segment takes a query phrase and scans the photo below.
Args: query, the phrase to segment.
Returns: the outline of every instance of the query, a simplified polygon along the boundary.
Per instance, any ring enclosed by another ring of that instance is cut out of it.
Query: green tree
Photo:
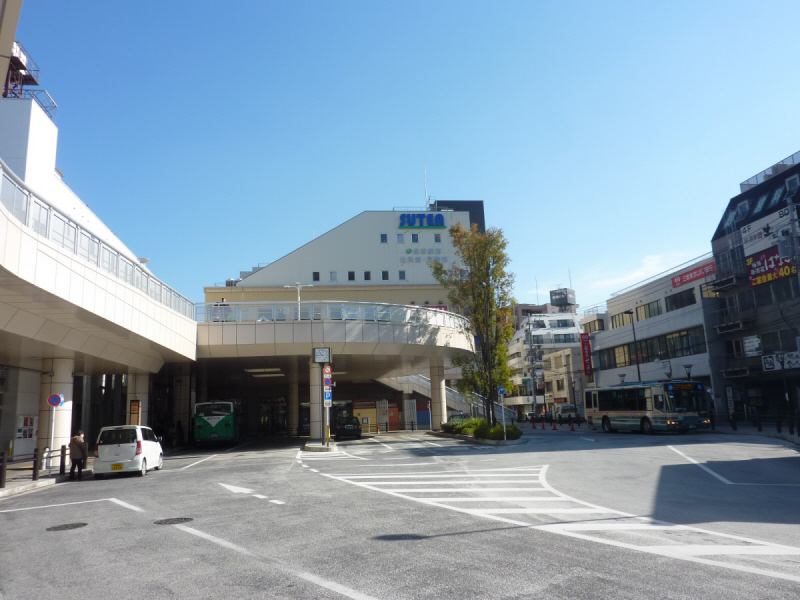
[[[450,228],[449,233],[458,256],[447,269],[442,263],[430,263],[433,275],[441,285],[448,289],[448,298],[451,304],[470,319],[473,334],[477,341],[475,354],[456,357],[452,362],[463,370],[458,389],[462,392],[478,391],[483,397],[484,413],[492,424],[496,423],[492,404],[496,399],[496,389],[500,384],[510,388],[510,373],[507,363],[507,345],[513,335],[513,300],[512,293],[514,275],[508,271],[510,260],[506,251],[508,244],[501,229],[491,228],[482,234],[474,223],[468,231],[458,223]]]

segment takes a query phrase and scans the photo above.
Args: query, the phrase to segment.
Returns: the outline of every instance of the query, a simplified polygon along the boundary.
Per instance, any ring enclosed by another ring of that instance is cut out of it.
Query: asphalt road
[[[525,444],[509,447],[485,446],[418,433],[398,433],[340,443],[337,454],[304,453],[290,443],[251,443],[235,448],[212,448],[168,457],[163,470],[146,475],[66,483],[0,501],[0,599],[255,598],[800,598],[800,453],[791,443],[766,438],[708,434],[670,435],[609,434],[584,429],[575,432],[525,429]],[[52,526],[86,524],[72,529],[48,531]],[[188,519],[182,523],[156,524],[163,519]]]

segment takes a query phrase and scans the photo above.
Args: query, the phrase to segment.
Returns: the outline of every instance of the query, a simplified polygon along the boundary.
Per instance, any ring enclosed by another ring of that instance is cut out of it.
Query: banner
[[[582,358],[584,375],[589,376],[593,375],[590,335],[591,334],[585,333],[580,334],[581,350],[581,354]]]
[[[766,250],[746,258],[746,262],[748,273],[748,278],[750,287],[754,287],[760,285],[782,278],[791,276],[797,273],[796,267],[792,265],[792,260],[788,258],[780,258],[778,246],[772,246]]]
[[[716,265],[713,260],[692,270],[672,277],[672,287],[676,288],[696,280],[716,273]]]

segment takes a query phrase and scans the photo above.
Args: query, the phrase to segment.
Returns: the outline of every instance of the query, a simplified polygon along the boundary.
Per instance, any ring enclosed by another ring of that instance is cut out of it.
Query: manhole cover
[[[154,524],[163,525],[172,525],[184,523],[193,521],[193,518],[172,518],[168,519],[164,519],[160,520],[154,522]]]
[[[69,524],[65,524],[51,527],[46,529],[46,531],[63,531],[75,529],[87,526],[87,523],[71,523]]]

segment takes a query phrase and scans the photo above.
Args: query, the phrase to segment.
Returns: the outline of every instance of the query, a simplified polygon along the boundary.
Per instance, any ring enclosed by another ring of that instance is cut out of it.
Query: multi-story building
[[[593,350],[594,382],[597,387],[617,385],[621,382],[654,381],[689,378],[702,382],[716,393],[714,384],[715,376],[709,364],[707,316],[714,306],[707,301],[717,295],[708,287],[715,271],[713,259],[709,256],[686,264],[671,272],[663,274],[616,294],[607,301],[608,316],[605,329],[600,330],[598,319],[585,321],[584,326],[590,330],[597,323],[597,329],[592,334]]]
[[[797,258],[792,258],[791,238],[797,235],[796,213],[790,208],[800,200],[797,193],[800,188],[800,153],[796,153],[740,184],[740,194],[731,199],[712,239],[712,248],[717,267],[717,276],[712,285],[719,296],[711,325],[720,338],[720,351],[712,360],[714,368],[722,374],[724,411],[747,417],[786,421],[787,413],[796,414],[800,381],[800,355],[797,350],[800,337],[800,289],[797,272]]]
[[[587,378],[584,374],[581,356],[581,349],[575,347],[548,353],[543,356],[543,373],[545,385],[545,394],[546,410],[554,412],[557,405],[566,403],[575,404],[581,414],[583,413],[582,402],[583,392],[587,383]]]

